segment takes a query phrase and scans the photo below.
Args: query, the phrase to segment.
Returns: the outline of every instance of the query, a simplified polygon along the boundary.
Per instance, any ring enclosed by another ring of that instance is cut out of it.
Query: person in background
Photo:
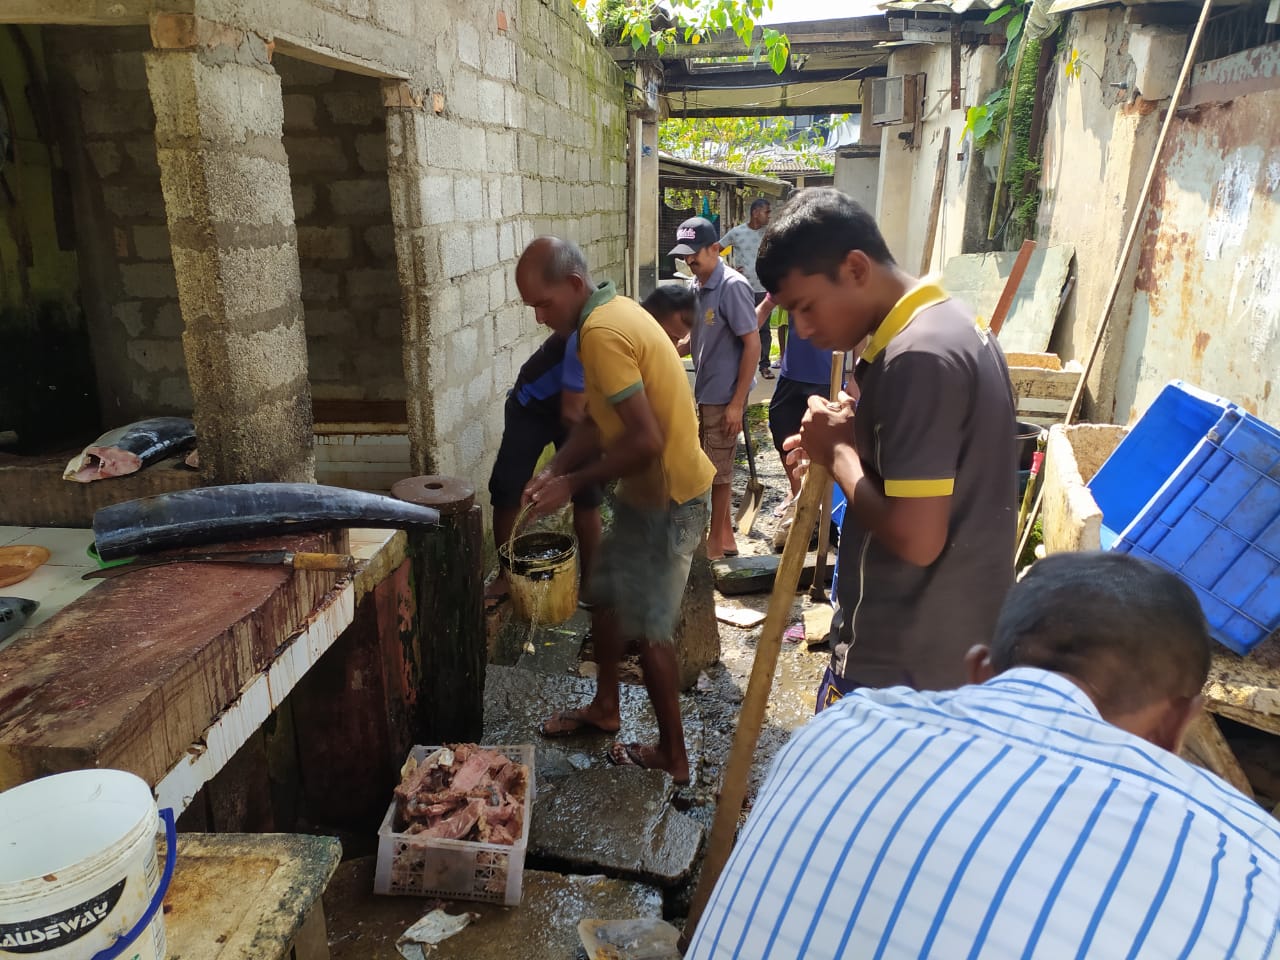
[[[802,419],[808,408],[809,398],[815,396],[827,398],[830,387],[830,374],[833,352],[816,347],[805,337],[794,335],[783,352],[780,372],[769,407],[769,427],[776,448],[787,472],[790,489],[787,498],[774,514],[781,518],[775,533],[773,543],[775,550],[782,550],[794,512],[794,499],[800,488],[801,472],[795,465],[788,463],[783,444],[787,438],[799,433]],[[757,320],[767,324],[776,304],[768,294],[757,307]]]
[[[693,324],[697,309],[697,294],[685,283],[675,282],[660,284],[640,304],[662,326],[681,357],[690,355],[689,343]]]
[[[702,218],[689,218],[677,229],[677,243],[668,255],[684,257],[695,278],[693,287],[698,299],[698,308],[689,343],[695,367],[694,393],[698,408],[702,448],[716,469],[712,490],[711,521],[707,547],[709,559],[738,555],[731,516],[731,494],[737,438],[743,427],[743,415],[759,358],[760,345],[750,284],[743,276],[722,261],[717,233],[710,222]]]
[[[1217,958],[1260,960],[1280,953],[1280,829],[1274,817],[1227,783],[1177,757],[1185,733],[1199,712],[1211,656],[1209,632],[1194,593],[1178,577],[1130,554],[1066,552],[1038,561],[1005,598],[989,647],[977,646],[965,657],[971,685],[949,692],[918,692],[905,688],[855,690],[798,731],[778,755],[690,943],[687,960],[751,957],[858,958],[870,957]]]
[[[767,292],[756,274],[756,260],[761,240],[770,218],[771,203],[763,198],[758,198],[750,205],[749,220],[732,228],[720,237],[721,249],[727,248],[730,264],[746,278],[751,286],[755,304],[759,305]],[[766,379],[774,379],[771,367],[772,338],[770,325],[766,323],[760,326],[761,349],[759,363],[760,375]],[[780,353],[785,344],[785,336],[780,332]]]
[[[496,549],[505,546],[511,538],[518,516],[523,488],[534,473],[539,459],[549,444],[559,450],[572,426],[585,416],[586,407],[584,373],[578,357],[576,332],[565,337],[553,332],[522,366],[505,402],[503,434],[488,484],[493,512],[492,526]],[[598,485],[587,485],[573,495],[573,522],[578,543],[581,575],[585,586],[601,535],[600,507],[604,494]],[[496,576],[485,589],[485,601],[491,607],[497,606],[510,594],[505,572],[501,566]]]
[[[658,744],[613,743],[607,755],[615,764],[665,770],[679,784],[689,783],[688,759],[680,711],[674,631],[680,613],[692,558],[706,531],[713,467],[698,445],[696,413],[686,372],[667,335],[637,303],[617,294],[612,282],[593,285],[583,253],[570,242],[543,236],[531,242],[516,265],[517,286],[525,303],[534,309],[536,321],[565,337],[577,330],[585,377],[587,416],[578,422],[550,465],[526,486],[523,499],[537,516],[560,509],[578,490],[618,479],[613,519],[588,585],[597,668],[596,693],[588,705],[556,712],[541,726],[544,737],[560,737],[591,730],[615,733],[620,729],[618,665],[626,642],[638,646],[645,684],[658,725]]]
[[[833,622],[833,659],[819,694],[819,709],[859,685],[942,689],[963,684],[962,651],[989,640],[1003,594],[1012,582],[1016,487],[1014,400],[1007,367],[996,339],[971,311],[936,285],[907,275],[895,262],[872,216],[850,198],[834,188],[805,188],[797,193],[767,228],[757,263],[759,275],[780,305],[789,310],[794,330],[819,349],[852,350],[870,333],[854,372],[860,399],[843,396],[839,403],[812,397],[799,434],[783,444],[830,470],[847,499],[839,546],[838,610]]]

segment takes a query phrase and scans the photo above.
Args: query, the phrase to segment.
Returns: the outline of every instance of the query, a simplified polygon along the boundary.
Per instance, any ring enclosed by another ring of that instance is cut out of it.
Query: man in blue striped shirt
[[[1001,611],[992,645],[973,649],[967,660],[974,685],[937,694],[901,688],[856,690],[804,727],[780,754],[692,939],[688,958],[1005,958],[1258,958],[1280,956],[1280,832],[1274,819],[1234,788],[1174,755],[1197,712],[1210,658],[1208,631],[1195,597],[1178,578],[1131,556],[1108,554],[1058,554],[1041,561],[1012,589]]]

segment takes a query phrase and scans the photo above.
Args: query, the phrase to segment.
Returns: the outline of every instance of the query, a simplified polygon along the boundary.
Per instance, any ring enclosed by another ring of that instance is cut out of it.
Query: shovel
[[[744,425],[743,437],[747,455],[749,471],[749,479],[735,517],[738,533],[745,536],[749,534],[762,501],[764,489],[757,476],[753,447],[750,437],[749,426]]]

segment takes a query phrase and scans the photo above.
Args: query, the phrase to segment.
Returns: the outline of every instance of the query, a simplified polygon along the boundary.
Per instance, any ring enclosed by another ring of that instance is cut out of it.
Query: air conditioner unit
[[[914,123],[917,110],[917,75],[911,74],[872,79],[871,99],[872,125],[883,126]]]

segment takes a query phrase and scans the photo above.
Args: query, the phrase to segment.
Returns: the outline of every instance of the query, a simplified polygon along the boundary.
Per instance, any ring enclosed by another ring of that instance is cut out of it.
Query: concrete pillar
[[[206,482],[313,481],[312,416],[294,215],[287,160],[282,141],[282,104],[279,79],[270,64],[263,38],[186,15],[157,13],[151,21],[154,50],[146,54],[148,84],[156,118],[156,143],[184,329],[183,343],[192,394],[203,476]]]
[[[642,299],[655,288],[659,280],[660,246],[663,240],[659,235],[659,196],[657,121],[636,116],[632,116],[632,178],[634,223],[633,228],[633,246],[636,275],[636,299]]]
[[[430,218],[425,183],[425,169],[430,115],[422,100],[404,81],[385,81],[381,89],[387,112],[386,122],[388,173],[403,324],[403,351],[411,466],[416,474],[434,474],[438,467],[436,460],[436,397],[430,375],[431,335],[430,284],[444,278],[440,252],[440,227],[430,225],[430,221],[452,220],[452,216]]]

